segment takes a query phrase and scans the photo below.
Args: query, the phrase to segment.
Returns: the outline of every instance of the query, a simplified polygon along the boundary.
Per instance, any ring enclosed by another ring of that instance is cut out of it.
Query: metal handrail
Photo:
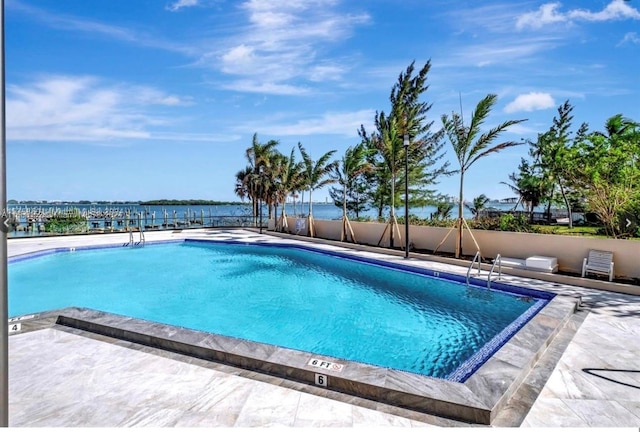
[[[139,246],[144,247],[145,242],[144,231],[144,226],[142,223],[142,216],[139,212],[137,215],[138,223],[139,238],[140,238],[139,242],[138,242],[134,244],[132,242],[132,246]]]
[[[466,283],[467,287],[469,286],[470,276],[471,271],[476,260],[478,261],[478,275],[480,274],[481,270],[481,259],[480,251],[478,250],[475,255],[468,269],[466,277]]]
[[[76,226],[71,227],[68,231],[45,231],[45,219],[40,221],[23,219],[19,220],[13,218],[9,224],[10,229],[8,233],[8,238],[37,237],[54,235],[58,236],[78,234],[93,234],[114,233],[120,232],[126,234],[132,228],[138,228],[137,218],[133,215],[128,216],[87,218],[85,223],[80,223]],[[187,223],[183,217],[168,215],[166,219],[162,217],[155,219],[155,224],[148,225],[143,222],[143,229],[153,231],[161,231],[179,229],[229,227],[237,228],[250,227],[258,227],[258,222],[250,215],[237,215],[227,214],[221,215],[205,216],[204,220]],[[263,226],[267,226],[266,219]]]
[[[487,288],[490,289],[491,287],[492,277],[496,264],[498,264],[498,280],[502,279],[501,278],[501,255],[499,254],[498,253],[492,265],[491,269],[489,273],[488,280]]]

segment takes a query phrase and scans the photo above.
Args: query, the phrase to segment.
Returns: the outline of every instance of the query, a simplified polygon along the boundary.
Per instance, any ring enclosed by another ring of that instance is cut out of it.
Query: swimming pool
[[[72,306],[79,306],[301,350],[436,377],[462,381],[543,306],[549,297],[533,291],[509,293],[455,284],[445,279],[356,261],[339,254],[330,255],[313,252],[302,248],[186,241],[137,249],[115,248],[47,255],[37,259],[13,262],[9,269],[9,316]]]

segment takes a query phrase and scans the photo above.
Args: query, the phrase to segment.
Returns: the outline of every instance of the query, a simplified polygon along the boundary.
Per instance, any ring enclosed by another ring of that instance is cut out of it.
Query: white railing
[[[469,286],[470,276],[474,264],[477,260],[477,267],[478,275],[480,275],[481,269],[481,263],[482,257],[481,259],[480,251],[478,250],[475,255],[468,269],[466,277],[466,285]]]
[[[489,273],[487,287],[489,289],[491,288],[492,276],[494,272],[497,263],[498,267],[498,275],[497,280],[501,280],[501,255],[499,254],[498,253],[492,265],[491,269]]]

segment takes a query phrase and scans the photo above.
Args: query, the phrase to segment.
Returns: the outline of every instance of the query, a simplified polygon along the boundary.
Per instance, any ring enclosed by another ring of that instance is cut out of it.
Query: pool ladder
[[[144,247],[145,243],[145,239],[141,213],[137,213],[137,222],[139,233],[140,233],[138,242],[134,242],[134,237],[132,228],[129,231],[129,242],[124,244],[123,246],[135,247],[139,246],[140,247]]]
[[[129,231],[129,241],[122,246],[137,247],[137,246],[141,247],[144,247],[145,243],[145,239],[144,232],[141,228],[139,231],[140,235],[139,237],[139,241],[135,242],[134,240],[134,236],[133,231]]]
[[[493,262],[493,263],[487,278],[487,288],[490,289],[491,287],[491,282],[494,280],[494,273],[496,265],[498,266],[498,273],[495,279],[500,280],[501,278],[501,256],[502,255],[498,254]],[[466,284],[468,288],[470,280],[472,268],[477,261],[477,276],[480,276],[481,270],[481,263],[482,259],[479,249],[475,255],[468,269],[466,277]]]

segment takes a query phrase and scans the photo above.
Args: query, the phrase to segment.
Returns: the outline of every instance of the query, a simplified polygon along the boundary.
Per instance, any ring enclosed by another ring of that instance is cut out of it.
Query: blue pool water
[[[505,327],[514,330],[514,322],[524,323],[521,316],[541,307],[543,300],[472,287],[442,279],[387,268],[296,248],[196,242],[182,242],[137,248],[113,248],[61,253],[11,263],[9,267],[9,316],[15,316],[72,306],[83,307],[330,356],[442,378],[450,376],[485,346],[505,336]]]

